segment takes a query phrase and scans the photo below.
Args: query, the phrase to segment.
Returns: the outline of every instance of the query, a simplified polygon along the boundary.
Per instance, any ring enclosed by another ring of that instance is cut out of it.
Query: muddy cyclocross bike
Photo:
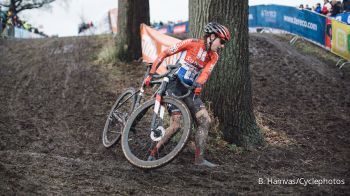
[[[189,95],[193,90],[193,88],[183,83],[183,84],[189,91],[183,95],[166,95],[166,89],[170,79],[177,77],[176,72],[179,67],[178,65],[168,65],[168,71],[163,78],[151,82],[151,84],[160,84],[154,98],[143,103],[130,115],[124,127],[122,134],[122,149],[125,156],[130,163],[135,166],[144,169],[154,169],[165,165],[174,159],[184,147],[190,135],[192,124],[192,120],[190,112],[187,106],[181,100]],[[177,130],[170,133],[165,130],[172,125],[170,113],[166,111],[169,106],[179,112],[180,119],[176,123],[180,123]],[[150,158],[150,153],[155,147],[162,140],[161,146],[151,161]]]
[[[143,99],[144,95],[144,83],[142,83],[140,88],[137,91],[133,88],[128,88],[117,98],[110,111],[107,117],[102,134],[102,141],[103,145],[107,148],[111,147],[119,141],[122,132],[126,122],[131,113],[138,107]],[[142,81],[143,81],[148,74],[151,68],[151,64],[147,64],[147,70]],[[169,69],[167,72],[161,75],[154,75],[154,78],[161,78],[168,74],[170,71]]]

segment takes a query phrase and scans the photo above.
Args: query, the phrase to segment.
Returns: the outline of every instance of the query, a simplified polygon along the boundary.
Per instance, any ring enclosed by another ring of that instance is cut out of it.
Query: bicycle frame
[[[135,96],[136,96],[136,102],[134,107],[132,111],[134,111],[140,104],[141,100],[144,95],[144,87],[143,89],[144,84],[142,81],[141,87],[134,93],[120,104],[116,109],[117,109],[132,97]],[[151,68],[149,64],[147,68],[147,69],[143,78],[143,80],[146,78]]]
[[[161,118],[163,122],[164,113],[165,111],[165,107],[161,104],[162,98],[163,97],[167,88],[168,82],[169,84],[170,78],[174,77],[176,72],[179,67],[180,66],[174,65],[175,66],[169,65],[168,66],[168,72],[162,75],[156,77],[163,77],[162,80],[152,81],[151,84],[160,84],[160,86],[156,92],[155,95],[155,105],[152,118],[151,125],[151,131],[155,134],[153,135],[158,136],[161,134],[161,130],[157,130],[159,126],[162,126],[162,121],[161,124],[156,124],[156,120],[159,113],[160,120]],[[188,88],[188,92],[184,95],[181,96],[171,95],[179,99],[181,99],[187,97],[191,92],[191,87],[187,85],[182,82],[183,85],[187,88]]]
[[[163,120],[165,109],[166,108],[162,105],[161,104],[162,96],[164,95],[167,85],[169,81],[169,77],[167,76],[163,78],[160,86],[156,93],[155,98],[156,96],[155,102],[154,113],[152,117],[151,126],[151,130],[154,131],[157,129],[156,120],[158,114],[159,112],[159,117]],[[160,133],[156,132],[155,132],[156,135]]]
[[[165,111],[165,107],[161,104],[162,98],[164,95],[167,88],[168,82],[169,84],[170,78],[174,77],[177,69],[180,66],[174,65],[168,65],[168,70],[165,74],[153,76],[156,78],[161,78],[160,80],[152,81],[151,80],[151,84],[160,84],[160,86],[152,97],[156,96],[155,97],[155,105],[152,118],[151,125],[151,131],[156,135],[157,135],[161,134],[159,129],[157,131],[158,126],[162,126],[162,122],[161,124],[156,124],[156,120],[159,113],[159,117],[163,120],[164,115]],[[120,104],[121,105],[130,99],[131,97],[136,96],[136,100],[135,107],[133,108],[133,112],[139,106],[141,101],[142,97],[144,97],[144,83],[142,83],[140,88],[134,93]],[[175,97],[179,99],[181,99],[188,96],[189,95],[191,91],[191,87],[183,83],[183,85],[189,89],[187,93],[185,95],[181,96],[177,96],[173,95]],[[150,66],[148,66],[144,77],[145,79],[148,75],[150,70]],[[120,108],[118,106],[116,109]]]

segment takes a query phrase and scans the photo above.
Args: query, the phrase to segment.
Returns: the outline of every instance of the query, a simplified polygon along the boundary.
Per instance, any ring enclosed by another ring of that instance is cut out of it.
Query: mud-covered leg
[[[152,149],[149,157],[148,160],[151,161],[155,159],[155,156],[160,148],[167,142],[172,135],[176,133],[176,131],[180,128],[181,114],[173,114],[171,117],[170,126],[165,130],[165,134],[162,138],[153,149]]]
[[[195,160],[195,164],[198,165],[202,165],[210,167],[214,167],[218,165],[211,163],[204,158],[204,153],[206,148],[206,144],[208,135],[209,128],[210,130],[211,120],[207,110],[206,109],[202,109],[196,113],[196,117],[198,125],[198,126],[195,138],[196,145]]]

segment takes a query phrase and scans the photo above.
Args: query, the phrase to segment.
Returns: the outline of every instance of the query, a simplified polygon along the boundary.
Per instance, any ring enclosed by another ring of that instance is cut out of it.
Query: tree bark
[[[141,23],[150,24],[149,7],[149,0],[118,0],[118,31],[116,40],[117,54],[117,58],[123,61],[129,61],[139,59],[142,55],[141,45],[140,26]]]
[[[248,148],[260,145],[264,143],[263,137],[257,125],[253,111],[252,100],[252,93],[249,66],[249,51],[248,46],[249,42],[248,25],[248,0],[232,1],[234,0],[190,0],[189,3],[190,14],[189,18],[190,26],[190,31],[193,37],[202,37],[204,26],[209,22],[217,22],[229,28],[232,37],[231,41],[226,44],[224,49],[219,52],[220,58],[204,88],[203,97],[210,102],[215,115],[219,118],[220,128],[226,141]]]

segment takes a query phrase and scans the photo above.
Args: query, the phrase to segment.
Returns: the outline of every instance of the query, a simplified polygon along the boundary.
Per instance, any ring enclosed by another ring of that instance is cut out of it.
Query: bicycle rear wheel
[[[129,118],[124,128],[122,135],[122,148],[125,156],[130,163],[137,167],[145,169],[151,169],[160,167],[165,165],[175,158],[185,145],[189,137],[191,129],[191,118],[190,113],[187,107],[183,102],[171,97],[163,97],[159,114],[164,114],[162,119],[158,114],[156,120],[156,125],[159,135],[155,134],[155,132],[151,130],[151,123],[154,112],[156,106],[155,99],[149,100],[136,109]],[[169,136],[166,132],[170,133],[169,129],[171,117],[169,113],[165,111],[170,104],[171,104],[173,108],[178,109],[180,117],[178,129]],[[155,160],[148,160],[150,153],[160,141],[158,140],[164,140],[165,141],[154,156]]]
[[[102,139],[103,145],[107,148],[108,148],[114,145],[119,139],[123,130],[125,124],[128,118],[132,112],[134,108],[136,100],[135,89],[133,88],[129,88],[124,91],[117,99],[112,108],[106,120],[102,135]]]

